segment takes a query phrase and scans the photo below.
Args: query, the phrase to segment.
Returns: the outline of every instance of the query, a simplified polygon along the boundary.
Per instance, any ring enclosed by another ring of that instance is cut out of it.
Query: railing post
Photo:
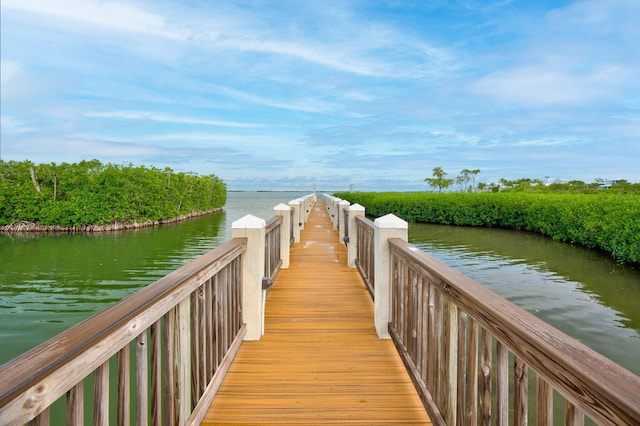
[[[312,206],[313,206],[312,199],[309,195],[308,196],[304,197],[305,210],[304,208],[304,222],[308,221],[308,218],[311,212]]]
[[[388,243],[388,239],[393,238],[399,238],[406,242],[408,239],[408,223],[392,214],[391,214],[374,219],[374,278],[375,282],[374,291],[374,321],[377,334],[379,338],[391,338],[387,327],[391,317],[391,259]]]
[[[306,219],[306,203],[304,199],[305,198],[299,198],[295,200],[299,203],[299,207],[297,211],[298,214],[293,216],[297,216],[300,230],[303,230]]]
[[[278,204],[278,205],[274,207],[275,216],[282,216],[282,222],[280,226],[280,256],[282,263],[281,268],[285,269],[289,267],[290,257],[290,239],[289,232],[291,224],[290,215],[291,208],[284,204]]]
[[[293,223],[291,224],[293,228],[294,243],[300,243],[300,219],[299,221],[300,202],[297,200],[293,200],[288,203],[290,208],[294,211],[293,218]]]
[[[329,205],[331,198],[330,198],[331,196],[327,194],[323,194],[322,196],[322,200],[326,210],[329,212]]]
[[[263,330],[263,298],[262,279],[264,275],[265,249],[265,232],[266,222],[262,219],[249,214],[232,223],[232,238],[247,238],[247,248],[242,257],[242,278],[243,282],[242,293],[242,310],[243,320],[247,328],[244,340],[260,340]]]
[[[356,268],[357,251],[358,243],[358,234],[357,229],[356,216],[365,216],[365,208],[358,204],[352,204],[348,209],[349,213],[348,230],[349,240],[348,245],[348,266],[351,268]]]
[[[174,328],[173,332],[174,336],[173,358],[174,364],[174,393],[173,398],[175,409],[174,413],[177,418],[177,424],[184,424],[189,417],[192,409],[191,394],[191,320],[190,298],[187,297],[175,307],[175,314],[173,324]]]
[[[349,208],[350,202],[344,200],[340,200],[338,207],[338,215],[339,241],[342,243],[344,240],[345,235],[347,235],[346,228],[348,225],[344,219],[344,211]]]
[[[342,199],[335,197],[332,199],[331,212],[331,219],[333,224],[333,228],[334,230],[338,230],[339,224],[339,204]]]

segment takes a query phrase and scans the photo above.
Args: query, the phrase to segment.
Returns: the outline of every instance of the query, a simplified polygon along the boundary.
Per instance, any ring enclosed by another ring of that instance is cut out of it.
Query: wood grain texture
[[[433,300],[436,344],[450,341],[442,332],[448,329],[439,324],[448,317],[442,315],[442,300],[453,303],[461,309],[481,327],[483,332],[480,367],[481,371],[480,393],[481,409],[481,424],[488,424],[491,420],[491,402],[493,397],[497,398],[495,420],[499,424],[509,424],[507,416],[509,412],[507,393],[509,381],[508,357],[512,354],[521,360],[522,365],[543,378],[563,398],[576,406],[567,411],[567,416],[580,419],[586,416],[600,424],[640,424],[640,377],[627,370],[512,303],[498,296],[490,290],[411,245],[399,238],[389,238],[388,243],[393,256],[402,259],[431,283],[431,287],[436,287]],[[427,387],[443,412],[449,407],[442,400],[445,369],[430,365],[427,377]],[[491,370],[491,340],[496,341],[497,351],[495,376]],[[429,348],[429,357],[436,360],[439,367],[443,352]],[[436,386],[431,386],[430,373],[437,370]],[[496,393],[492,394],[490,385],[494,379]],[[527,411],[521,406],[520,413]]]
[[[347,267],[347,252],[333,229],[326,210],[321,203],[316,203],[301,236],[301,242],[292,247],[290,268],[281,270],[267,297],[264,335],[260,341],[247,341],[242,344],[203,421],[202,425],[229,424],[430,424],[427,414],[391,340],[378,340],[373,321],[373,303],[357,271]]]

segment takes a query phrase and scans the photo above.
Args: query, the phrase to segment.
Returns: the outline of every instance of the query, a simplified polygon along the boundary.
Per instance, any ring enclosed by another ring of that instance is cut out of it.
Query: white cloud
[[[343,51],[323,45],[315,45],[309,42],[305,43],[297,43],[288,41],[276,40],[268,40],[232,38],[217,41],[218,46],[236,49],[295,57],[302,60],[322,65],[337,70],[367,76],[386,76],[388,73],[381,69],[380,65],[372,62],[368,62],[361,59],[355,59],[342,54]]]
[[[336,109],[337,105],[309,97],[292,101],[278,101],[271,98],[263,97],[241,91],[228,87],[216,86],[216,89],[226,95],[239,100],[259,105],[282,109],[306,112],[314,112],[318,113],[323,112],[328,112]]]
[[[153,112],[135,111],[112,111],[110,112],[90,112],[86,114],[87,117],[120,119],[127,120],[146,120],[158,122],[184,124],[188,124],[226,127],[249,128],[260,127],[260,124],[218,120],[202,119],[161,114]]]
[[[0,86],[4,89],[7,84],[18,77],[22,74],[22,70],[20,65],[18,62],[6,60],[2,60],[0,63]]]
[[[567,69],[563,65],[550,64],[525,66],[495,72],[485,76],[473,83],[471,87],[474,92],[508,103],[523,105],[582,104],[594,101],[600,98],[608,96],[615,96],[619,86],[629,75],[622,67],[602,65],[597,69],[589,71],[573,69]]]
[[[597,37],[604,33],[613,33],[621,37],[632,37],[636,40],[640,33],[640,28],[638,24],[638,17],[640,13],[640,3],[636,0],[586,0],[582,1],[576,1],[564,7],[551,10],[548,14],[548,22],[566,31],[591,33],[593,36]]]
[[[191,132],[187,133],[171,133],[146,137],[142,140],[153,142],[178,142],[189,145],[195,144],[199,145],[201,144],[205,145],[212,143],[223,145],[229,145],[247,147],[271,147],[272,150],[287,150],[294,146],[296,142],[290,141],[286,138],[269,135],[246,135],[232,134],[198,133]]]
[[[513,144],[513,146],[520,147],[540,147],[561,146],[574,145],[579,144],[587,142],[583,140],[579,140],[574,137],[547,137],[549,138],[533,139],[520,141]]]
[[[37,130],[23,122],[12,117],[6,116],[2,115],[4,116],[0,116],[0,128],[2,131],[2,133],[11,134],[16,134],[30,132]]]
[[[213,2],[98,0],[2,0],[2,110],[3,154],[47,162],[105,156],[105,161],[129,161],[203,172],[223,170],[228,178],[257,180],[261,187],[303,174],[318,179],[352,179],[360,189],[368,182],[400,186],[404,182],[424,186],[421,178],[412,178],[406,170],[480,168],[507,177],[560,170],[566,174],[567,152],[588,171],[596,140],[608,150],[597,157],[598,164],[613,164],[609,151],[632,152],[639,134],[640,4],[637,0],[575,1],[561,8],[548,2],[518,2],[467,0],[452,2],[379,2],[374,6],[362,1],[298,2],[220,0]],[[529,155],[551,153],[556,156],[527,166]],[[637,164],[625,168],[626,179],[638,180]],[[296,170],[286,168],[294,157]]]
[[[169,29],[164,18],[159,15],[145,11],[131,4],[109,1],[83,0],[60,0],[56,1],[42,0],[2,0],[2,8],[10,9],[45,15],[64,21],[72,21],[93,27],[99,27],[119,31],[145,34],[173,39],[184,39],[185,35]]]

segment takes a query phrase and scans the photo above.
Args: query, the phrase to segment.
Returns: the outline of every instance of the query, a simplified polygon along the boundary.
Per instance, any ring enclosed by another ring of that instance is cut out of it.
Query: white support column
[[[344,212],[350,207],[350,202],[343,200],[339,201],[338,214],[339,241],[342,243],[346,234],[346,227],[349,225],[345,221],[344,216]]]
[[[299,203],[299,207],[297,210],[297,218],[300,230],[303,230],[306,219],[306,209],[305,202],[304,198],[299,198],[295,200]]]
[[[274,207],[275,216],[282,216],[282,222],[280,228],[280,255],[282,263],[281,268],[285,269],[289,267],[290,259],[290,237],[289,233],[290,227],[290,214],[291,208],[284,204],[280,204]]]
[[[392,214],[375,219],[374,224],[374,294],[374,321],[377,334],[379,338],[391,338],[387,327],[391,317],[391,270],[390,253],[388,245],[388,239],[393,238],[400,238],[407,242],[408,236],[408,223]]]
[[[316,200],[314,195],[311,195],[307,197],[308,206],[307,213],[307,221],[313,209],[314,204]]]
[[[322,199],[323,202],[327,211],[329,210],[329,206],[331,198],[331,196],[327,194],[323,194]]]
[[[339,222],[339,204],[342,199],[335,197],[333,199],[331,211],[331,217],[333,225],[333,230],[338,230]]]
[[[349,242],[348,247],[348,266],[351,268],[356,268],[356,260],[357,254],[358,240],[356,220],[356,216],[365,216],[365,208],[358,204],[354,204],[349,207],[349,221],[347,225],[348,227]]]
[[[311,197],[307,196],[305,198],[304,196],[305,210],[305,222],[308,221],[308,218],[310,214],[312,206],[311,199]]]
[[[300,243],[300,233],[299,218],[300,202],[296,200],[293,200],[288,203],[290,208],[294,211],[293,216],[293,224],[292,222],[294,238],[294,243]]]
[[[247,249],[243,254],[242,277],[243,281],[242,308],[243,320],[247,327],[247,331],[244,340],[260,340],[263,333],[263,319],[264,321],[262,279],[264,275],[265,249],[265,232],[266,222],[262,219],[251,215],[247,215],[232,223],[232,238],[247,237]]]

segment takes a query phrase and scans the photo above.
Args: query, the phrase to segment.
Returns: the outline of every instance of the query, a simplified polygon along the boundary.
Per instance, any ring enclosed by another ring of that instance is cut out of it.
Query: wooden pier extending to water
[[[281,270],[266,298],[264,334],[259,341],[247,341],[242,344],[204,419],[202,424],[430,424],[429,419],[407,372],[391,340],[378,338],[373,323],[373,302],[357,271],[347,266],[347,251],[345,245],[340,243],[323,203],[316,203],[296,245],[292,248],[289,268]]]
[[[365,424],[508,425],[583,425],[588,418],[599,424],[624,425],[640,424],[640,378],[406,242],[408,224],[392,214],[370,221],[361,207],[325,194],[321,203],[314,194],[274,207],[275,216],[268,221],[248,215],[233,223],[231,240],[123,300],[0,367],[0,425],[58,425],[64,417],[67,425],[327,424]]]

